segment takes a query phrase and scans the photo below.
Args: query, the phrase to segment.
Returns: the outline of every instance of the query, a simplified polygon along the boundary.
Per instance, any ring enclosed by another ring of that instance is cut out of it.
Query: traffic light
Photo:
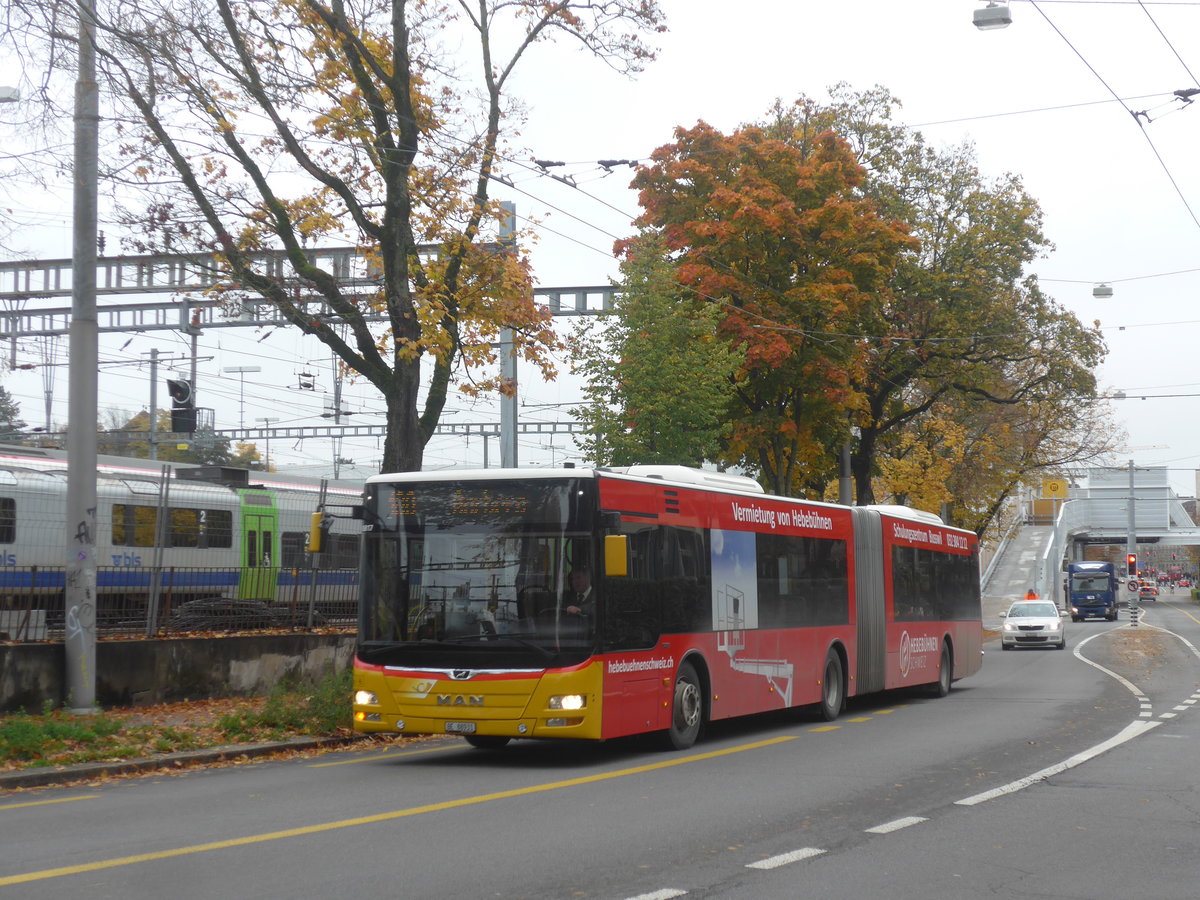
[[[190,380],[169,380],[167,382],[169,393],[172,399],[171,428],[173,432],[182,433],[194,433],[196,429],[196,417],[192,387]]]
[[[1132,577],[1137,575],[1137,558],[1136,554],[1130,553],[1127,558],[1128,575]]]

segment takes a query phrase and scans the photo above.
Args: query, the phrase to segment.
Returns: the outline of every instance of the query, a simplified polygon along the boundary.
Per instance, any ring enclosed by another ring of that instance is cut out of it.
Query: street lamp
[[[979,30],[994,30],[1007,27],[1012,23],[1011,12],[1005,3],[989,2],[987,6],[981,9],[976,9],[973,14],[973,23]]]
[[[264,470],[268,472],[271,471],[270,466],[270,432],[271,424],[280,420],[276,417],[262,417],[256,418],[256,422],[264,423],[266,435],[265,440],[265,459]]]
[[[238,374],[240,378],[239,422],[239,427],[244,429],[244,376],[248,373],[256,373],[261,372],[261,367],[257,366],[231,366],[222,368],[223,372],[229,374]]]

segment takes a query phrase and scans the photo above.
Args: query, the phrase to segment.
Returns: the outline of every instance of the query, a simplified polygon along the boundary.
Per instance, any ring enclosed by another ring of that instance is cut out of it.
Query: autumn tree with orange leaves
[[[727,372],[733,399],[726,405],[727,436],[709,461],[752,471],[770,491],[839,499],[840,461],[847,451],[854,503],[908,502],[935,513],[950,505],[956,522],[982,533],[994,520],[1005,498],[1030,477],[1103,457],[1119,438],[1097,393],[1094,371],[1106,352],[1098,325],[1087,326],[1042,291],[1024,268],[1047,248],[1040,209],[1013,174],[987,179],[977,169],[971,147],[929,148],[920,135],[891,121],[897,102],[883,87],[859,93],[839,84],[826,105],[804,98],[791,105],[776,104],[764,122],[723,135],[704,123],[682,130],[634,178],[644,210],[639,237],[618,249],[645,248],[647,234],[661,237],[664,256],[682,290],[677,308],[699,303],[718,312],[717,331],[744,361]],[[625,424],[624,444],[639,439],[614,395],[605,421]],[[626,279],[619,310],[637,309],[642,286]],[[608,376],[617,385],[630,370],[620,363]]]
[[[765,128],[779,139],[800,144],[827,130],[844,136],[868,173],[862,191],[886,215],[906,222],[916,242],[901,255],[888,287],[863,327],[864,366],[854,373],[851,460],[856,502],[909,501],[936,512],[949,503],[957,523],[982,532],[1021,482],[1038,473],[1057,472],[1104,457],[1122,437],[1098,392],[1094,372],[1107,351],[1097,324],[1088,326],[1048,296],[1024,269],[1051,246],[1042,230],[1042,210],[1015,175],[983,176],[969,145],[933,149],[919,134],[892,121],[900,103],[881,87],[859,92],[838,84],[825,105],[804,97],[787,108],[776,106]]]
[[[854,381],[864,367],[864,348],[857,338],[887,292],[898,257],[914,243],[901,223],[884,218],[859,191],[865,174],[847,144],[829,131],[797,144],[771,138],[761,128],[745,127],[728,136],[702,122],[690,129],[677,129],[674,142],[659,149],[634,178],[644,212],[637,224],[658,232],[676,266],[676,278],[692,296],[721,310],[718,331],[742,357],[732,379],[731,431],[721,461],[750,467],[769,490],[784,494],[811,493],[823,487],[812,475],[826,476],[828,447],[847,437]]]
[[[495,346],[502,329],[511,329],[515,354],[553,374],[550,351],[558,345],[546,309],[534,305],[528,262],[503,232],[491,185],[503,170],[507,135],[520,118],[506,88],[519,64],[544,40],[569,39],[620,72],[635,72],[653,55],[643,38],[663,28],[656,0],[364,0],[275,0],[266,4],[244,0],[101,0],[96,5],[98,65],[119,150],[108,176],[127,180],[138,189],[125,220],[140,232],[139,252],[167,250],[196,254],[217,269],[213,291],[226,298],[234,315],[245,297],[265,300],[289,325],[324,342],[347,368],[375,386],[386,404],[385,470],[417,470],[455,382],[465,391],[506,390],[497,373]],[[7,34],[70,66],[71,49],[54,0],[31,0],[10,12]],[[329,245],[356,247],[366,264],[355,280],[316,262],[305,250]],[[274,251],[277,265],[262,265],[263,251]]]

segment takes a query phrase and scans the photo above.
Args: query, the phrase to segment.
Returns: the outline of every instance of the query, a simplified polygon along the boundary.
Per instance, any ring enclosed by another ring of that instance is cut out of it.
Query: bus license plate
[[[476,722],[445,722],[445,731],[449,733],[464,734],[473,734],[476,730]]]

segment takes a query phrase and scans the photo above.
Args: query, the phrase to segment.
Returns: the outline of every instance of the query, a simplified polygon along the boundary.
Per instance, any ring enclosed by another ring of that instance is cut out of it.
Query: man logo
[[[439,694],[437,697],[437,706],[452,706],[456,707],[473,706],[481,706],[485,703],[483,695],[453,695]]]
[[[451,676],[453,680],[469,680],[473,674],[472,670],[464,669],[459,669],[455,670],[452,670]]]

